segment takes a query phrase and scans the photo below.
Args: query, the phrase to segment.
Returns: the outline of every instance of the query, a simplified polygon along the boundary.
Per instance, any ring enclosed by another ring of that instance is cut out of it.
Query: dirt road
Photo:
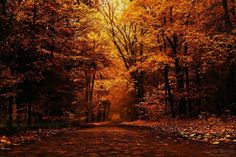
[[[105,126],[100,126],[88,128],[80,129],[66,133],[60,134],[53,137],[43,139],[31,143],[13,147],[11,150],[0,151],[0,157],[108,157],[130,157],[128,156],[135,157],[201,157],[207,156],[214,157],[236,157],[236,152],[233,148],[227,147],[223,148],[219,146],[210,145],[201,143],[196,143],[185,140],[172,137],[167,134],[157,133],[153,134],[153,131],[148,130],[144,130],[133,128],[128,128],[120,126],[113,126],[107,125]]]

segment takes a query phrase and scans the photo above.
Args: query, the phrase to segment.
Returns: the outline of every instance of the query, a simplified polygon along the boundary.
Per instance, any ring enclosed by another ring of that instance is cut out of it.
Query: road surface
[[[120,126],[108,125],[101,126],[79,129],[47,138],[42,139],[34,142],[13,147],[11,150],[0,151],[0,157],[127,157],[190,157],[232,157],[236,156],[236,150],[228,147],[223,148],[219,146],[209,145],[202,143],[196,143],[174,137],[170,137],[166,134],[151,131],[146,129],[142,130],[140,129]]]

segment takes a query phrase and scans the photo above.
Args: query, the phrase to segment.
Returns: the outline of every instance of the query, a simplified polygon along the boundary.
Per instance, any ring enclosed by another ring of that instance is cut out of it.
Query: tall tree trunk
[[[144,72],[140,72],[140,73],[137,71],[130,73],[132,78],[134,82],[135,96],[136,102],[137,104],[143,101],[144,97]],[[137,109],[135,110],[136,112],[135,114],[138,118],[139,114],[139,113]]]
[[[177,86],[177,90],[179,93],[181,97],[179,99],[179,113],[182,114],[186,114],[186,102],[185,97],[182,96],[184,88],[184,75],[182,69],[183,68],[180,68],[179,62],[179,58],[176,57],[175,62],[175,70],[176,74]]]
[[[196,82],[197,86],[198,90],[197,88],[198,95],[197,100],[196,99],[198,107],[197,114],[200,114],[201,110],[202,103],[202,99],[200,95],[199,94],[201,90],[200,85],[201,87],[201,83],[200,70],[200,65],[197,65],[196,68],[195,72],[196,70]]]
[[[20,114],[19,113],[20,105],[18,101],[16,101],[16,116],[17,126],[19,129],[20,125]]]
[[[187,100],[188,106],[188,110],[191,115],[192,112],[192,101],[190,97],[190,86],[189,75],[189,71],[187,67],[185,68],[186,80],[186,87],[188,94]]]
[[[172,117],[175,118],[175,114],[174,109],[173,99],[171,89],[171,87],[169,83],[169,79],[168,75],[169,71],[169,67],[167,66],[165,66],[164,71],[165,86],[166,90],[167,90],[168,98],[171,110]]]
[[[165,105],[165,114],[167,114],[168,110],[168,94],[167,89],[165,84],[165,101],[164,99]]]
[[[219,85],[218,80],[219,79],[217,74],[218,74],[216,66],[215,68],[215,63],[213,63],[212,68],[212,75],[214,84],[216,88],[216,90],[214,92],[215,100],[216,108],[215,113],[216,111],[217,115],[221,115],[222,111],[220,110],[222,110],[222,106],[220,105],[222,105],[220,99],[220,89]]]
[[[167,36],[166,39],[169,43],[171,47],[173,54],[175,69],[177,85],[177,90],[179,94],[181,97],[179,99],[179,113],[182,114],[186,114],[186,102],[185,97],[182,96],[184,88],[184,74],[183,69],[180,64],[179,62],[178,51],[178,38],[176,34],[175,33],[172,35],[172,39]]]
[[[224,13],[225,19],[224,17],[225,22],[225,26],[229,28],[231,32],[232,29],[233,31],[233,27],[230,17],[228,5],[228,0],[222,0],[223,10],[224,8]]]
[[[143,101],[144,95],[144,72],[139,72],[141,73],[137,72],[136,79],[136,84],[137,82],[136,86],[137,92],[136,90],[136,95],[138,99],[139,102]]]
[[[235,7],[236,9],[235,4],[235,0],[231,0],[231,2],[233,6],[231,11],[234,19],[236,18],[236,12]]]
[[[88,123],[90,119],[89,115],[90,117],[90,111],[89,113],[90,109],[89,97],[90,93],[89,95],[90,91],[90,71],[91,70],[87,69],[86,68],[85,73],[86,86],[85,97],[86,108],[85,115],[85,119],[86,117],[85,122]]]
[[[7,121],[8,129],[11,130],[12,129],[13,119],[13,97],[9,97],[8,100],[9,98],[8,102],[9,100],[8,113],[8,123]]]
[[[138,87],[139,85],[138,90],[138,97],[140,101],[142,101],[144,97],[144,73],[142,70],[138,75]]]
[[[96,75],[96,66],[94,63],[93,72],[92,81],[92,83],[91,87],[92,85],[89,98],[90,109],[91,113],[91,120],[94,121],[94,117],[93,104],[93,97],[94,87]]]
[[[190,115],[192,112],[192,101],[190,97],[190,85],[189,74],[189,70],[187,66],[186,66],[184,70],[185,70],[186,82],[186,88],[188,95],[187,97],[188,111]],[[184,55],[187,56],[188,48],[188,47],[186,44],[184,47]]]
[[[31,96],[32,92],[31,94],[31,85],[32,84],[28,83],[28,126],[31,127],[32,125],[32,101],[31,98],[32,100]]]
[[[229,61],[229,67],[228,74],[226,78],[226,89],[227,99],[228,97],[227,101],[227,105],[231,108],[231,111],[236,113],[236,87],[235,74],[236,76],[235,72],[235,68],[234,68],[235,66],[232,60],[232,58],[230,58]]]
[[[110,107],[110,103],[111,102],[107,103],[107,110],[106,113],[107,111],[106,116],[106,120],[109,120]]]
[[[97,121],[100,122],[101,120],[101,113],[102,115],[101,110],[101,103],[99,103],[98,108],[97,117]]]
[[[136,71],[131,73],[132,78],[134,81],[135,96],[137,100],[137,103],[142,102],[144,97],[144,72],[140,72]]]

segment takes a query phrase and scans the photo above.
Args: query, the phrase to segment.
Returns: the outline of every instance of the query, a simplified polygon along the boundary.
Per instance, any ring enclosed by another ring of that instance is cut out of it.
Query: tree
[[[220,71],[216,70],[225,66],[231,69],[228,63],[232,63],[232,60],[230,61],[226,59],[229,54],[231,58],[235,58],[231,55],[234,46],[233,42],[235,41],[233,32],[234,28],[234,7],[232,7],[234,2],[224,1],[187,1],[183,0],[175,1],[155,1],[151,0],[143,1],[136,0],[130,4],[124,15],[124,19],[138,26],[146,29],[146,41],[151,40],[146,46],[149,52],[153,52],[142,66],[144,67],[148,67],[147,71],[149,71],[150,67],[159,67],[158,69],[163,68],[165,89],[169,87],[168,83],[169,81],[173,82],[171,86],[173,93],[174,101],[177,97],[178,101],[179,114],[186,114],[187,108],[190,115],[191,114],[193,106],[195,110],[198,105],[198,113],[201,109],[202,99],[208,100],[208,107],[212,103],[209,97],[215,97],[217,106],[219,112],[220,114],[225,107],[223,104],[224,98],[222,91],[225,89],[224,78],[220,76],[229,75],[224,72],[218,76]],[[235,79],[233,70],[229,70],[231,81],[230,81],[233,88]],[[171,70],[166,76],[166,69],[161,66],[157,66],[161,63],[165,65]],[[169,102],[172,109],[172,115],[174,116],[173,111],[172,98],[168,96]],[[163,55],[171,59],[167,62],[163,62]],[[215,96],[212,96],[213,86],[216,86]],[[168,81],[168,75],[176,77],[174,81],[172,78]],[[207,80],[209,76],[213,80],[211,81]],[[170,91],[165,93],[169,96]],[[152,58],[157,58],[156,59],[155,63]],[[232,100],[232,96],[231,98],[227,98],[227,100]],[[153,57],[158,55],[162,57]],[[236,93],[231,90],[231,93]],[[212,76],[209,75],[213,72]]]
[[[67,88],[66,86],[72,86],[67,77],[68,75],[64,69],[65,63],[69,55],[77,52],[76,37],[76,32],[79,19],[77,12],[82,8],[71,1],[53,1],[47,2],[43,0],[38,0],[32,1],[27,1],[9,2],[5,4],[7,13],[11,15],[7,24],[6,22],[6,28],[10,27],[11,29],[5,38],[1,40],[1,62],[10,72],[13,76],[17,76],[16,86],[17,90],[12,90],[17,93],[16,98],[17,103],[23,104],[27,102],[28,124],[31,127],[33,110],[37,110],[39,103],[45,104],[45,103],[51,103],[57,105],[50,109],[61,108],[60,104],[52,100],[59,96],[64,94],[64,97],[69,98],[67,103],[69,103],[73,94],[72,90]],[[59,80],[66,84],[58,84]],[[62,105],[66,105],[65,101],[61,101]],[[17,106],[23,108],[25,107],[19,104]],[[47,88],[41,88],[42,85]],[[71,93],[69,96],[67,92]],[[64,76],[60,74],[65,74]],[[43,112],[42,110],[38,112]]]
[[[142,62],[145,58],[144,43],[143,39],[144,40],[146,32],[146,30],[134,24],[129,22],[121,21],[121,12],[119,11],[123,11],[126,7],[128,5],[124,2],[120,2],[122,3],[120,6],[119,2],[113,1],[104,5],[106,5],[101,8],[101,12],[103,16],[105,22],[107,26],[105,29],[106,29],[107,34],[110,38],[118,51],[120,56],[122,59],[127,71],[129,71],[134,83],[134,87],[136,95],[138,102],[142,101],[144,97],[144,72],[142,69],[138,69],[136,65]]]

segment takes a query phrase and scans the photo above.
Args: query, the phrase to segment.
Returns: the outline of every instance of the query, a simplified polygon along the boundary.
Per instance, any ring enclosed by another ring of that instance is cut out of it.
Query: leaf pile
[[[32,130],[16,134],[8,137],[4,136],[0,136],[0,149],[10,149],[12,146],[17,145],[21,145],[21,144],[30,142],[35,141],[39,141],[43,138],[48,137],[59,134],[60,133],[64,133],[73,130],[72,128],[63,128],[61,129],[44,129]]]
[[[236,143],[236,120],[232,119],[225,121],[219,118],[214,117],[210,117],[207,119],[161,119],[158,121],[153,122],[147,121],[143,121],[141,120],[132,122],[128,122],[122,123],[126,125],[127,125],[148,127],[154,129],[158,128],[165,132],[173,133],[190,140],[197,141],[207,142],[212,144],[229,143]]]

